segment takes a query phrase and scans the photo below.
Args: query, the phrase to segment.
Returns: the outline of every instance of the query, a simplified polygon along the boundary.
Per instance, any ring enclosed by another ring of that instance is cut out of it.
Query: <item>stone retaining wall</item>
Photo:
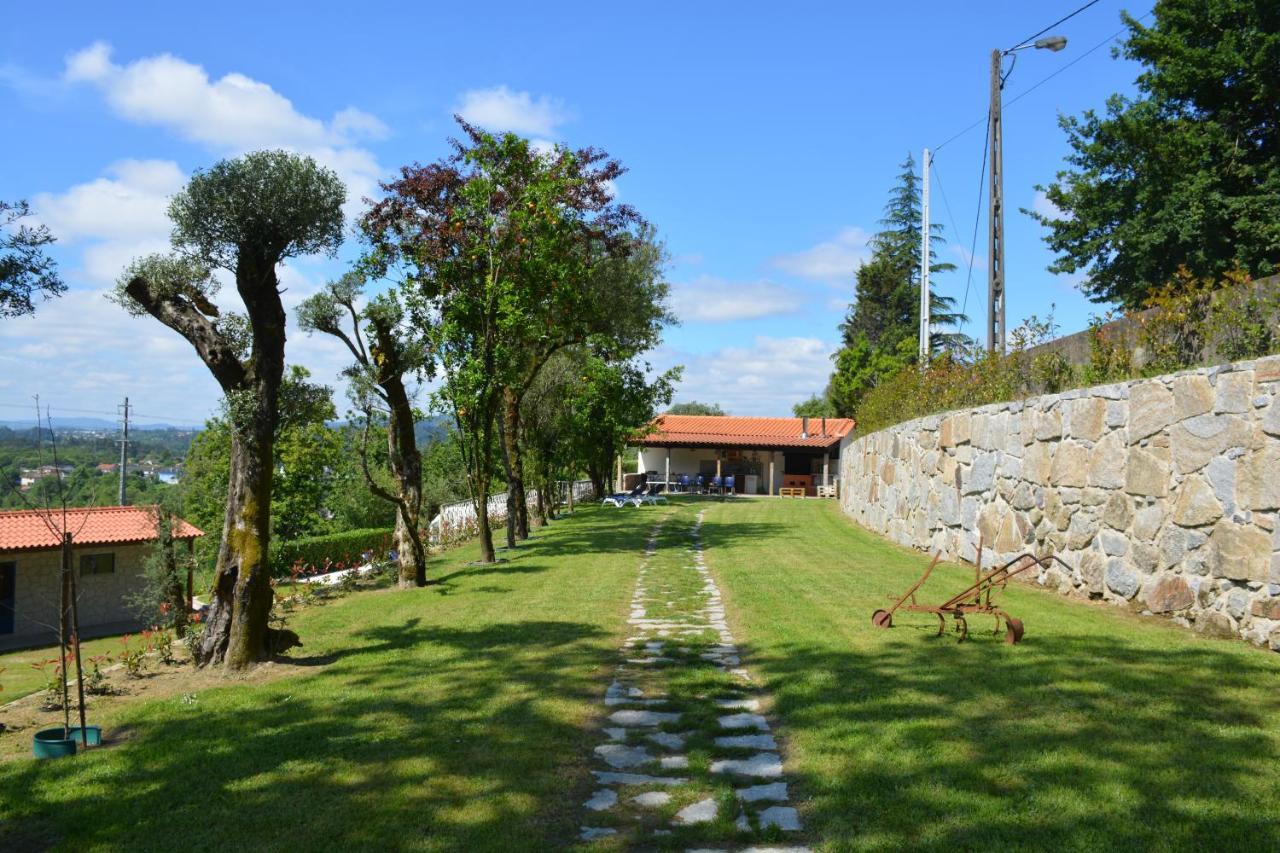
[[[1167,614],[1180,624],[1217,636],[1239,636],[1280,651],[1280,374],[1280,357],[1266,358],[915,419],[857,439],[841,459],[842,507],[856,522],[901,544],[972,560],[980,531],[988,547],[986,563],[1008,559],[1025,550],[1057,553],[1072,569],[1043,571],[1035,580],[1066,595],[1104,599],[1140,611]]]

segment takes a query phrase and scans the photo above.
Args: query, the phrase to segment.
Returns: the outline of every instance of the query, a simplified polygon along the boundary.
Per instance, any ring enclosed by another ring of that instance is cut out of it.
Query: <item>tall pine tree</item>
[[[840,416],[853,416],[858,402],[868,390],[917,358],[916,339],[919,319],[922,209],[920,180],[913,157],[908,154],[885,208],[880,230],[871,241],[872,257],[855,272],[855,299],[840,327],[844,344],[834,357],[836,365],[826,394]],[[935,294],[931,298],[933,327],[956,327],[966,318],[956,311],[954,298]],[[936,261],[937,247],[945,243],[940,223],[931,223],[930,276],[955,270],[955,264]],[[953,349],[965,344],[968,340],[956,332],[934,331],[930,344],[935,351]]]

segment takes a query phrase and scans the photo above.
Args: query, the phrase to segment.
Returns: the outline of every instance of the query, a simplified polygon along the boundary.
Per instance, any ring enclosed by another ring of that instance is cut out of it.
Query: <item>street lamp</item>
[[[991,57],[991,81],[989,137],[991,156],[989,211],[988,294],[988,350],[1004,353],[1006,344],[1005,291],[1005,263],[1004,242],[1001,91],[1016,62],[1018,52],[1029,48],[1042,49],[1057,52],[1066,47],[1067,40],[1064,36],[1054,35],[1023,43],[1005,50],[993,50]],[[1013,61],[1008,72],[1003,72],[1002,65],[1004,56],[1013,56]]]

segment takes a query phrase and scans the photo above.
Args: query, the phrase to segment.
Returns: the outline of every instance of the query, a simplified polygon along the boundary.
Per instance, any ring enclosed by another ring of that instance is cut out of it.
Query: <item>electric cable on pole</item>
[[[122,437],[120,442],[121,446],[119,469],[118,504],[122,506],[126,505],[127,450],[129,443],[129,417],[130,409],[129,398],[126,396],[122,405]]]

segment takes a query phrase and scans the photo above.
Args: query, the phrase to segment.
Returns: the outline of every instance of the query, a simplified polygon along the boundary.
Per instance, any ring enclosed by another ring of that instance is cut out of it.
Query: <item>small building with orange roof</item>
[[[75,576],[79,622],[82,638],[129,631],[141,626],[130,601],[143,588],[145,559],[157,538],[158,513],[155,506],[108,506],[83,508],[0,511],[0,649],[34,645],[57,641],[61,592],[62,544],[65,533],[71,536],[71,569]],[[173,538],[187,543],[189,549],[203,531],[180,519]]]
[[[848,418],[750,417],[661,414],[632,443],[635,475],[652,482],[665,483],[668,491],[677,492],[707,487],[739,494],[777,495],[785,491],[812,496],[835,495],[840,456],[850,443],[857,422]]]

